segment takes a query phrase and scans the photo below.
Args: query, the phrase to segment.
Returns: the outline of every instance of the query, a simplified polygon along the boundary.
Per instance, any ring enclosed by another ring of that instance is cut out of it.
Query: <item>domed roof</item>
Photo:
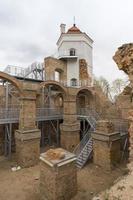
[[[72,27],[68,29],[67,33],[82,33],[79,28],[78,29],[74,23]]]

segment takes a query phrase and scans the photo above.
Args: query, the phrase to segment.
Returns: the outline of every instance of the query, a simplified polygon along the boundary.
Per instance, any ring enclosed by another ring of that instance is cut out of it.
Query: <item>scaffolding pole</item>
[[[12,124],[11,123],[9,124],[5,124],[5,156],[9,158],[10,160],[11,158],[11,154],[12,140]]]

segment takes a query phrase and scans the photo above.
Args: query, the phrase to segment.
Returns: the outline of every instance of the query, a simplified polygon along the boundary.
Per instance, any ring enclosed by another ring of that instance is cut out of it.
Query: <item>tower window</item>
[[[76,54],[76,50],[73,48],[71,48],[70,51],[70,56],[75,56]]]
[[[72,78],[71,81],[71,86],[77,86],[77,79],[76,78]]]

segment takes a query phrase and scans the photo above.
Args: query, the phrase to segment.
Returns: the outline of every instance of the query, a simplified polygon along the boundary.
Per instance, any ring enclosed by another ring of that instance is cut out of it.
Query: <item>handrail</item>
[[[89,116],[87,115],[92,116],[97,120],[101,118],[100,114],[94,109],[96,108],[79,108],[77,111],[78,115]]]
[[[54,118],[59,117],[63,118],[63,109],[58,107],[56,108],[37,108],[36,111],[36,116],[37,120],[51,118],[49,117]],[[1,122],[5,120],[7,121],[10,120],[19,120],[19,115],[20,109],[19,105],[17,105],[13,107],[12,108],[10,104],[10,106],[9,108],[1,107],[0,110],[0,120]],[[95,112],[95,110],[89,109],[84,110],[86,113],[84,111],[83,113],[83,108],[80,113],[79,111],[77,117],[83,118],[82,117],[86,118],[86,119],[95,130],[96,122],[96,121],[100,119],[98,113]],[[128,131],[129,125],[129,121],[124,119],[113,118],[109,120],[113,122],[115,131],[117,131],[121,133],[123,132],[127,133]],[[96,115],[90,114],[89,114],[89,113],[93,113]],[[98,116],[96,119],[95,116]],[[87,111],[88,113],[88,115],[87,116]],[[83,114],[84,113],[86,114]]]
[[[87,143],[90,137],[90,133],[89,132],[87,133],[86,134],[80,142],[76,147],[73,152],[77,157],[83,149]]]
[[[36,111],[36,119],[37,121],[43,119],[41,120],[46,119],[59,118],[63,118],[63,109],[57,108],[37,108]],[[5,120],[7,122],[14,121],[18,121],[19,119],[20,108],[16,107],[17,108],[13,107],[15,108],[0,108],[0,121],[2,124]]]

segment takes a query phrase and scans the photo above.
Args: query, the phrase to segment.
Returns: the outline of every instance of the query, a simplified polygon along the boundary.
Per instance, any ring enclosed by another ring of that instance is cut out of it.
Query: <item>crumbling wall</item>
[[[95,95],[95,105],[97,112],[101,113],[101,117],[106,119],[107,118],[114,116],[114,114],[117,112],[113,113],[115,112],[112,112],[112,103],[106,95],[105,95],[100,87],[96,87],[95,85],[94,89],[96,94]]]
[[[132,100],[133,102],[132,95],[132,90],[130,86],[126,86],[122,93],[117,97],[115,103],[117,107],[118,107],[121,112],[121,114],[122,118],[127,119],[129,117],[128,114],[128,113],[132,107]]]
[[[79,79],[82,81],[88,81],[88,83],[91,82],[91,78],[88,72],[88,68],[87,63],[85,59],[80,59],[79,62]]]
[[[125,44],[118,48],[118,49],[115,54],[113,58],[116,63],[117,64],[119,69],[124,71],[128,76],[130,81],[132,90],[133,90],[133,43],[128,43],[130,44]],[[129,155],[130,165],[130,169],[133,170],[133,102],[132,104],[132,108],[129,114],[129,119],[130,117],[131,122],[129,130],[130,138],[130,145],[129,149],[130,153]]]
[[[55,80],[55,71],[61,72],[60,73],[60,81],[65,82],[67,81],[67,63],[68,62],[64,61],[51,57],[46,57],[44,60],[45,72],[45,76],[46,80]]]

